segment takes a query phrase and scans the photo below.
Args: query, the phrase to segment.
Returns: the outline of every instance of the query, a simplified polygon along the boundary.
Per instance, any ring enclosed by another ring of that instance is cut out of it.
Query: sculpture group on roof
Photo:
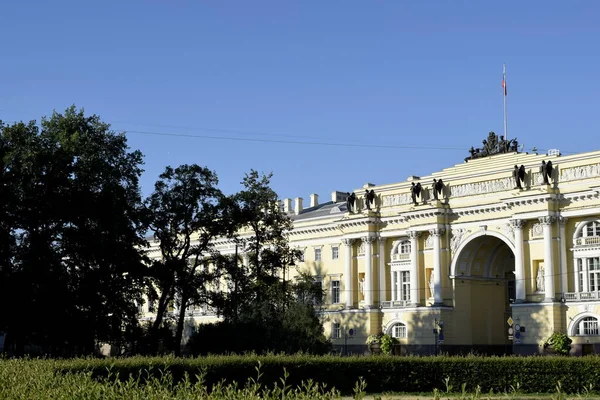
[[[494,132],[489,132],[488,138],[482,141],[482,148],[477,148],[471,147],[469,151],[470,153],[470,157],[465,158],[465,162],[472,159],[480,158],[498,154],[513,152],[518,152],[518,142],[516,138],[508,140],[503,137],[502,135],[498,137]]]

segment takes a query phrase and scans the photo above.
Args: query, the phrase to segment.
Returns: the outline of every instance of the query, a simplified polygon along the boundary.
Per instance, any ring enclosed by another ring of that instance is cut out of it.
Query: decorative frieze
[[[600,176],[600,163],[561,169],[560,174],[560,182],[564,182],[589,178],[596,177]]]

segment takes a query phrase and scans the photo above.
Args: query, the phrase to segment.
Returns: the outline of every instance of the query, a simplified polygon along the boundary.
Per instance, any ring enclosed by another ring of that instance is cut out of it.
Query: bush
[[[246,356],[211,356],[193,359],[163,358],[136,358],[95,361],[91,360],[80,360],[65,364],[63,371],[90,371],[95,379],[119,376],[120,381],[127,381],[128,377],[148,379],[161,376],[168,371],[176,383],[183,380],[186,373],[192,378],[204,371],[205,384],[211,387],[219,382],[243,384],[256,376],[256,367],[261,361],[261,382],[270,388],[283,377],[284,369],[290,374],[286,384],[295,387],[311,379],[316,382],[338,389],[344,394],[351,394],[356,383],[363,377],[371,393],[394,392],[412,392],[417,393],[430,392],[434,389],[446,390],[445,379],[458,390],[464,383],[466,390],[473,391],[479,386],[483,392],[507,392],[519,384],[522,393],[549,393],[555,391],[557,382],[561,382],[562,390],[569,393],[575,393],[591,385],[596,385],[600,377],[600,357],[574,358],[552,357],[481,357],[477,356],[457,357],[440,356],[436,357],[362,357],[310,356],[306,355],[286,356],[267,355],[263,356],[250,355]]]

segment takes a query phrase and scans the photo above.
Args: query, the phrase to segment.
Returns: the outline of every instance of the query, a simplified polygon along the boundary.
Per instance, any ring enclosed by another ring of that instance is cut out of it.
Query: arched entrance
[[[496,233],[478,234],[468,239],[458,250],[452,264],[452,270],[454,277],[454,321],[461,344],[474,347],[486,352],[506,352],[512,343],[508,338],[508,329],[507,320],[511,313],[510,306],[515,297],[514,254],[512,244],[504,237]]]

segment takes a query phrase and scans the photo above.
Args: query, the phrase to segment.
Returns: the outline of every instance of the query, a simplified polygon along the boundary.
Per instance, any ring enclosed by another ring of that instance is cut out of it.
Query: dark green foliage
[[[162,258],[152,261],[151,276],[159,292],[156,296],[158,301],[156,317],[149,334],[157,336],[170,303],[176,299],[180,311],[177,319],[174,352],[179,354],[184,322],[187,307],[196,304],[206,304],[212,295],[206,284],[219,276],[213,271],[208,270],[206,256],[212,249],[211,242],[218,236],[228,236],[235,228],[235,222],[228,218],[227,208],[229,203],[218,188],[218,179],[216,173],[205,167],[184,164],[176,168],[168,166],[156,182],[154,191],[146,202],[151,228],[158,243]],[[154,290],[151,286],[150,293]]]
[[[270,187],[270,175],[260,175],[253,170],[243,179],[243,190],[228,199],[230,214],[239,225],[241,233],[233,238],[237,244],[237,257],[218,257],[215,265],[229,285],[229,291],[221,293],[215,304],[225,321],[211,326],[201,326],[188,347],[188,351],[194,354],[243,352],[248,351],[263,353],[268,351],[294,353],[301,351],[320,354],[328,352],[331,346],[323,334],[323,327],[315,312],[322,302],[323,290],[315,285],[313,278],[299,272],[293,280],[289,278],[289,270],[294,268],[300,254],[289,246],[288,233],[292,228],[292,222],[279,206],[277,194]],[[244,253],[248,264],[241,262],[239,255]]]
[[[464,382],[466,391],[474,392],[478,384],[483,392],[507,393],[519,383],[522,393],[555,393],[557,381],[561,382],[562,390],[568,393],[576,393],[593,384],[595,388],[600,378],[600,357],[575,358],[557,357],[481,357],[477,356],[461,357],[391,357],[387,356],[351,357],[294,355],[290,356],[213,356],[191,359],[165,358],[138,358],[97,361],[79,360],[64,366],[64,371],[91,370],[96,378],[118,373],[119,379],[126,380],[130,376],[159,376],[168,370],[176,381],[181,380],[186,371],[192,378],[202,370],[206,371],[206,384],[210,387],[220,381],[244,383],[251,377],[256,377],[256,367],[261,361],[261,382],[266,386],[271,386],[282,377],[284,368],[290,373],[287,383],[293,386],[309,379],[334,387],[346,395],[351,393],[356,382],[363,376],[369,393],[396,392],[430,392],[435,388],[446,391],[445,378],[456,392]]]
[[[137,151],[129,151],[125,136],[116,134],[95,115],[85,116],[83,111],[71,107],[62,114],[55,113],[49,118],[44,118],[39,127],[33,122],[0,127],[0,244],[0,331],[7,332],[5,348],[22,355],[27,345],[45,354],[64,355],[93,353],[97,341],[119,342],[127,330],[137,323],[135,300],[140,300],[144,283],[143,240],[144,222],[138,181],[141,173],[142,155]]]

